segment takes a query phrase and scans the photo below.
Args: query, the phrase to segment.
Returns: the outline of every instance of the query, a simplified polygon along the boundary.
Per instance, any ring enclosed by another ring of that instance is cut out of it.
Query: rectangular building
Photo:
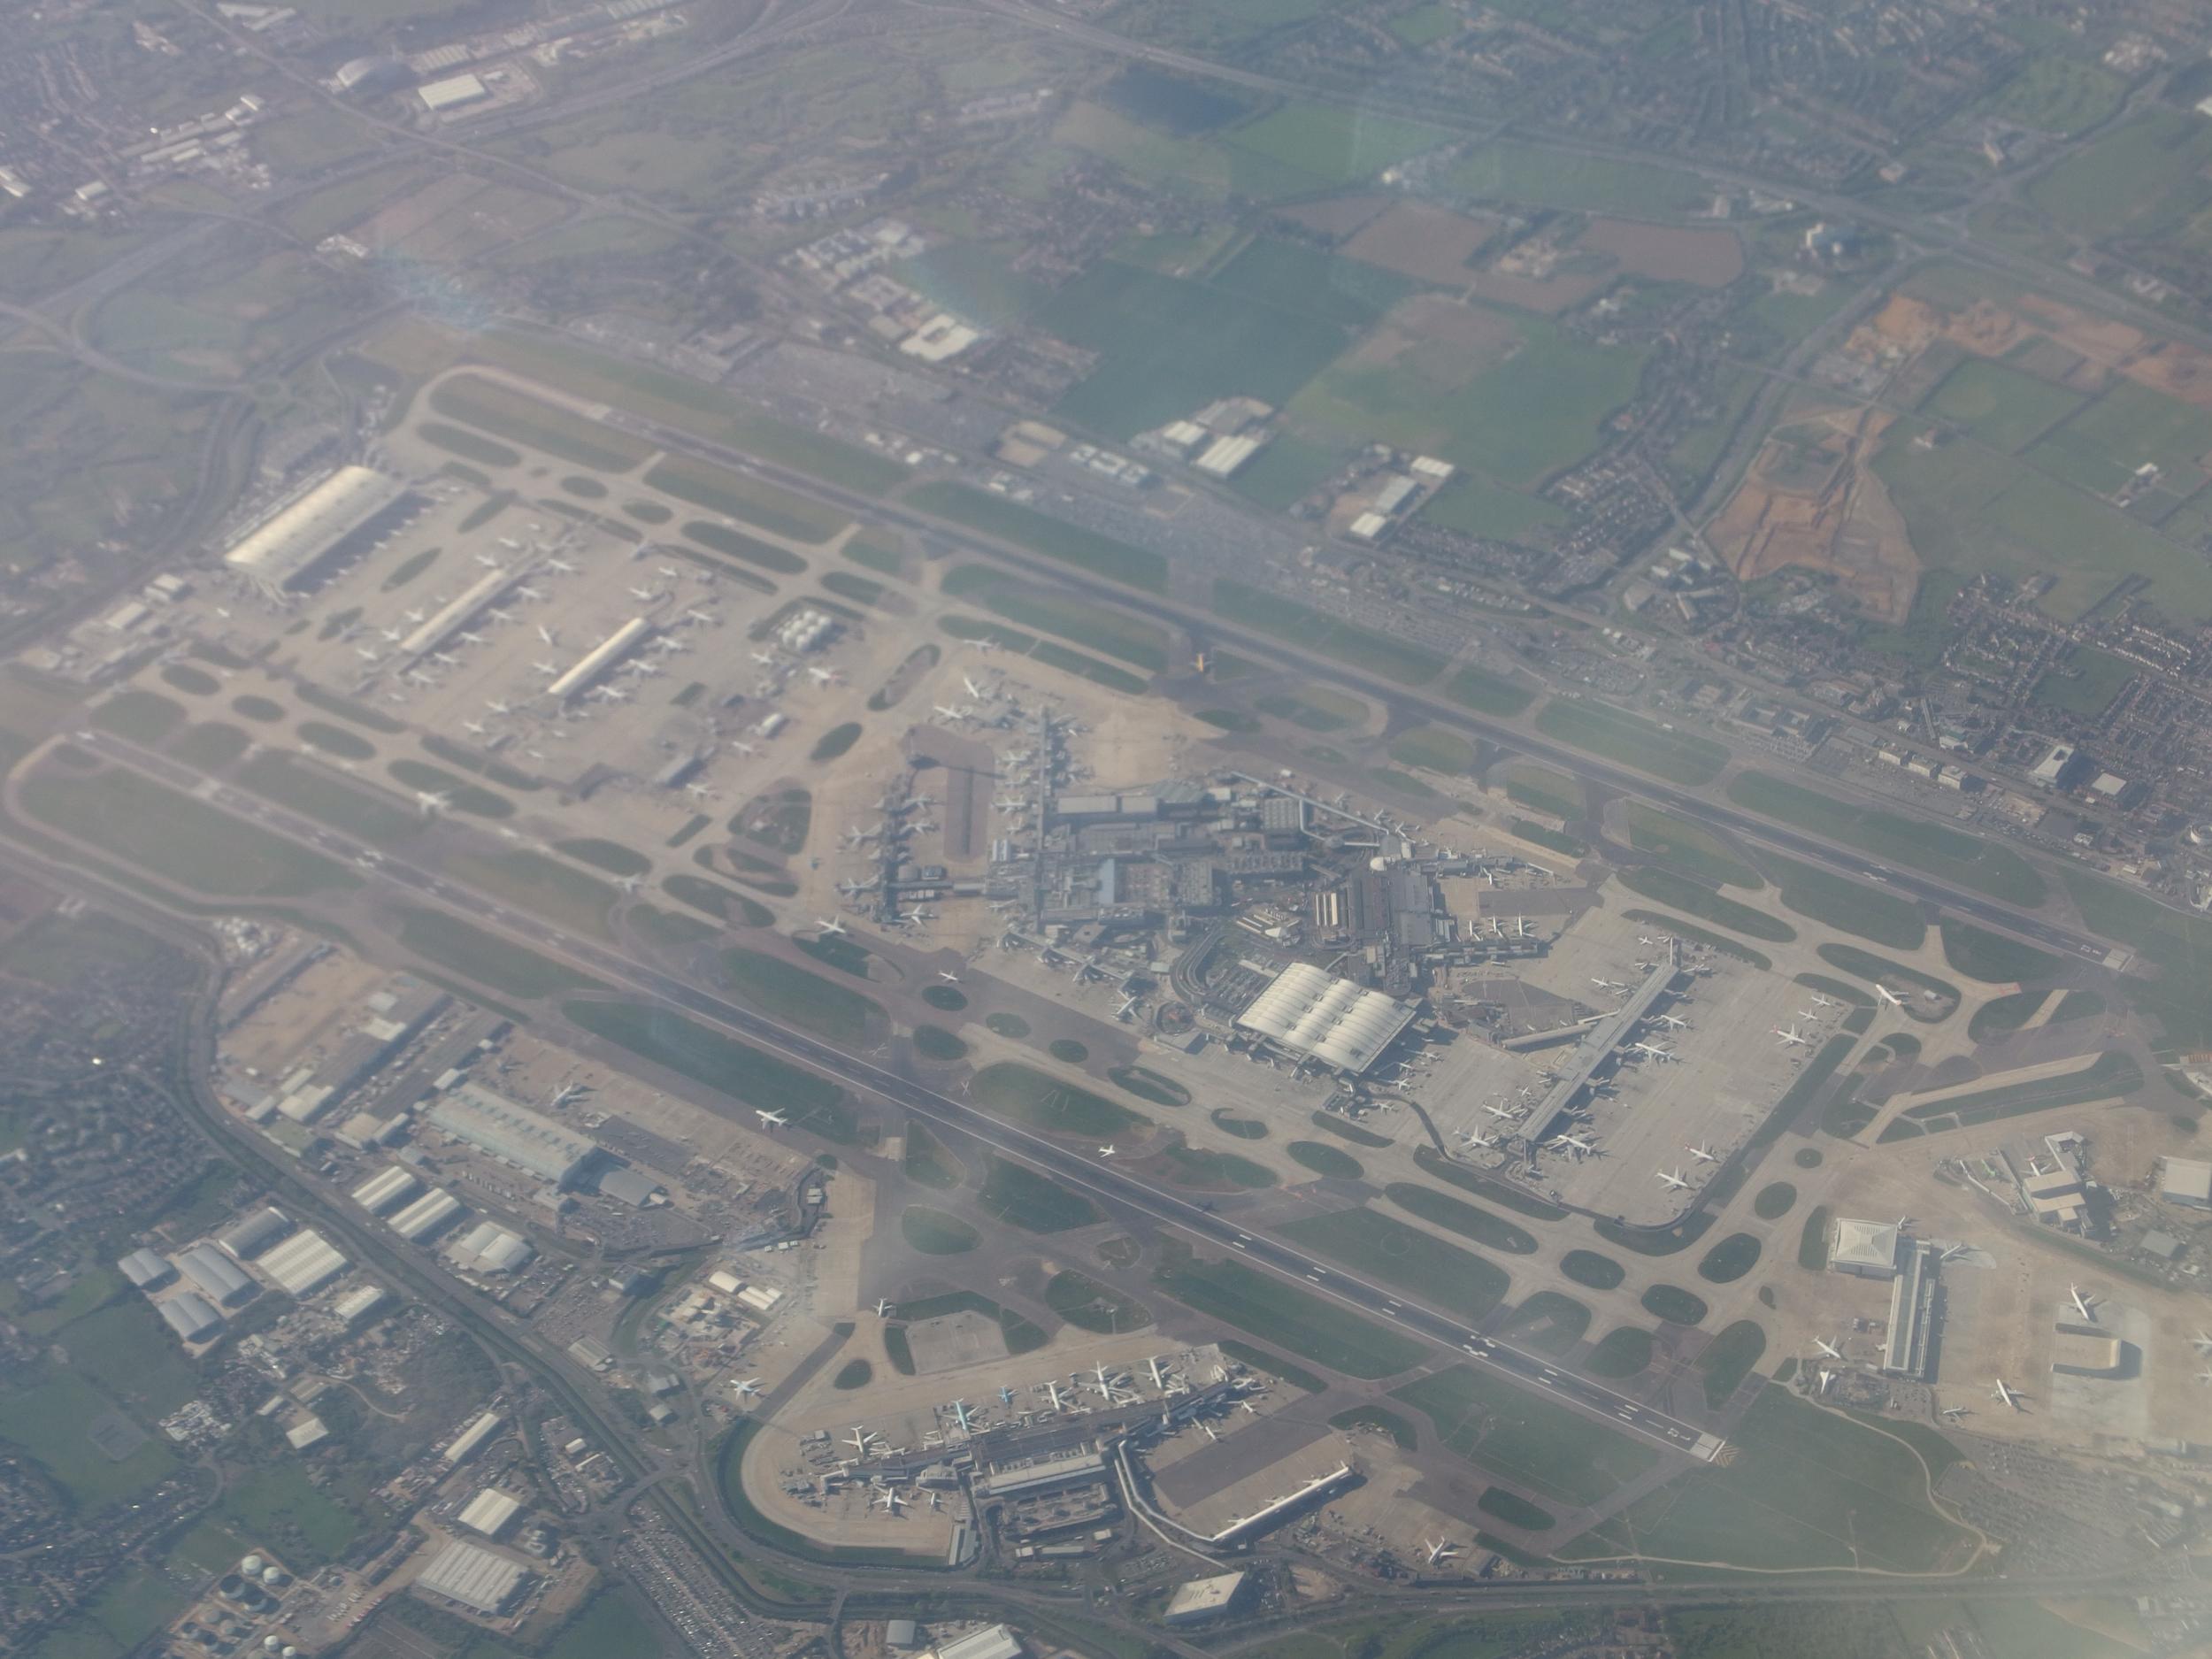
[[[395,1233],[411,1241],[420,1241],[431,1236],[461,1213],[462,1207],[458,1200],[442,1188],[433,1187],[394,1216],[389,1224]]]
[[[238,1219],[215,1235],[216,1242],[239,1261],[250,1260],[290,1231],[293,1224],[282,1212],[272,1207],[264,1207]]]
[[[2194,1209],[2212,1210],[2212,1161],[2174,1158],[2165,1157],[2159,1194],[2164,1202]]]
[[[1248,1582],[1248,1575],[1241,1571],[1186,1582],[1179,1586],[1164,1609],[1163,1622],[1173,1628],[1202,1623],[1231,1612]]]
[[[385,1168],[354,1188],[350,1195],[355,1202],[373,1214],[383,1214],[416,1193],[421,1185],[418,1178],[402,1166],[394,1165]]]
[[[496,1434],[503,1421],[502,1413],[488,1409],[470,1424],[442,1453],[442,1458],[448,1465],[457,1467],[472,1458]]]
[[[496,1489],[488,1487],[475,1494],[457,1517],[458,1524],[495,1540],[511,1523],[522,1507],[519,1500]]]
[[[416,1578],[416,1588],[449,1600],[485,1617],[497,1617],[511,1609],[521,1596],[531,1576],[522,1563],[472,1543],[457,1540],[447,1544]]]
[[[598,1149],[594,1142],[540,1113],[473,1083],[462,1083],[440,1098],[425,1116],[432,1125],[483,1152],[564,1188],[572,1186]]]
[[[270,1248],[261,1258],[257,1266],[282,1290],[296,1298],[307,1296],[345,1270],[349,1260],[319,1233],[309,1228]]]
[[[258,1289],[237,1264],[210,1244],[201,1242],[176,1257],[176,1266],[195,1287],[218,1306],[230,1306],[251,1299]]]

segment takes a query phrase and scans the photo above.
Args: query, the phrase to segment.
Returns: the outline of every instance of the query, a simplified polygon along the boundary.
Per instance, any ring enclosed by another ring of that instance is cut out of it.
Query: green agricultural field
[[[2192,495],[2205,478],[2205,459],[2212,451],[2212,413],[2122,377],[2102,395],[2028,451],[2024,458],[2039,470],[2101,495],[2111,495],[2126,484],[2141,465],[2159,466],[2163,487],[2181,495]]]
[[[1481,1467],[1571,1507],[1592,1503],[1647,1472],[1659,1460],[1657,1449],[1599,1426],[1578,1412],[1515,1386],[1502,1377],[1468,1366],[1455,1366],[1393,1391],[1392,1397],[1425,1414],[1448,1448]]]
[[[1355,329],[1364,328],[1417,288],[1404,277],[1365,263],[1334,256],[1298,242],[1263,236],[1249,242],[1225,265],[1203,279],[1211,288],[1248,301]]]
[[[1092,575],[1155,593],[1165,591],[1167,564],[1162,556],[1069,523],[974,487],[951,480],[933,480],[911,490],[906,501],[918,511],[951,521],[1077,567]]]
[[[2127,82],[2102,69],[2053,50],[2033,56],[2024,68],[1985,100],[1982,107],[1991,116],[2062,137],[2071,137],[2105,120],[2119,108],[2128,90]]]
[[[1319,1364],[1351,1377],[1372,1380],[1408,1370],[1421,1361],[1427,1350],[1418,1340],[1355,1314],[1332,1300],[1317,1296],[1234,1260],[1209,1262],[1179,1253],[1156,1269],[1153,1282],[1198,1313],[1226,1322]]]
[[[1132,1135],[1149,1124],[1144,1117],[1107,1098],[1018,1062],[999,1062],[980,1070],[971,1081],[969,1094],[974,1104],[1025,1127],[1054,1133],[1089,1138]]]
[[[1302,172],[1322,186],[1335,187],[1371,177],[1405,157],[1450,142],[1451,133],[1366,109],[1291,102],[1230,134],[1228,143]]]
[[[1632,846],[1709,885],[1732,885],[1755,890],[1766,885],[1760,874],[1718,836],[1699,826],[1639,802],[1625,803],[1624,818]]]
[[[1116,1334],[1141,1329],[1152,1324],[1152,1316],[1144,1305],[1074,1270],[1064,1270],[1047,1281],[1043,1295],[1048,1305],[1064,1320],[1079,1329],[1103,1334]]]
[[[430,394],[429,406],[443,416],[595,472],[615,473],[627,472],[653,456],[656,447],[646,441],[531,396],[479,375],[464,373],[447,380]]]
[[[1544,705],[1536,718],[1537,729],[1546,735],[1612,761],[1686,787],[1702,787],[1717,780],[1729,757],[1726,749],[1711,740],[1665,727],[1645,718],[1589,701],[1554,698]]]
[[[1939,928],[1947,964],[1967,977],[1988,984],[2033,982],[2048,979],[2057,973],[2063,964],[2057,956],[2020,941],[1985,930],[1947,915],[1939,921]]]
[[[985,1179],[977,1207],[1009,1224],[1035,1233],[1054,1233],[1090,1225],[1102,1218],[1096,1208],[1085,1196],[1025,1166],[987,1154]]]
[[[82,776],[43,772],[23,783],[20,800],[32,820],[73,838],[79,845],[151,872],[170,882],[210,896],[248,899],[296,898],[358,887],[358,877],[336,862],[134,772],[114,768]]]
[[[860,1046],[884,1017],[882,1008],[872,999],[779,957],[747,949],[733,948],[722,952],[721,962],[725,980],[738,998],[774,1018],[842,1046]]]
[[[1435,678],[1447,664],[1438,654],[1327,615],[1261,588],[1225,578],[1215,581],[1212,605],[1216,614],[1402,685],[1419,685]]]
[[[399,943],[449,972],[506,995],[527,1001],[591,988],[593,981],[560,963],[445,911],[404,904],[396,908]]]
[[[1499,718],[1509,718],[1524,712],[1535,697],[1534,691],[1509,679],[1468,664],[1456,670],[1440,688],[1445,697],[1479,713]]]
[[[982,1235],[964,1220],[944,1210],[918,1204],[908,1206],[901,1216],[901,1232],[908,1246],[925,1255],[940,1256],[963,1254],[977,1247]]]
[[[572,998],[562,1003],[563,1017],[591,1034],[755,1108],[785,1112],[795,1126],[833,1141],[849,1143],[860,1138],[852,1105],[841,1087],[724,1034],[688,1017],[643,1003]]]
[[[1474,197],[1517,204],[1648,217],[1692,211],[1709,206],[1713,189],[1693,173],[1648,163],[1582,157],[1514,141],[1499,141],[1477,147],[1445,176],[1448,188]]]
[[[34,1368],[27,1381],[12,1382],[0,1434],[53,1477],[81,1511],[90,1513],[108,1504],[136,1497],[170,1476],[177,1467],[176,1458],[159,1432],[119,1418],[112,1404],[87,1381],[43,1365]],[[95,1427],[114,1431],[113,1445],[126,1455],[112,1459],[91,1439]]]
[[[1932,1473],[1921,1451],[1894,1433],[1793,1399],[1785,1388],[1766,1388],[1730,1435],[1739,1455],[1729,1465],[1698,1468],[1640,1500],[1618,1517],[1564,1548],[1563,1558],[1585,1561],[1640,1554],[1656,1559],[1721,1563],[1751,1570],[1869,1569],[1910,1574],[1956,1570],[1974,1554],[1975,1536],[1933,1509],[1926,1494]]]
[[[1356,1159],[1335,1148],[1319,1142],[1300,1141],[1289,1142],[1284,1150],[1294,1161],[1323,1178],[1356,1179],[1364,1176],[1364,1168]]]
[[[1331,1213],[1301,1217],[1278,1225],[1283,1237],[1343,1263],[1352,1271],[1474,1320],[1484,1317],[1502,1299],[1509,1285],[1509,1275],[1488,1260],[1372,1210],[1356,1207]]]
[[[1455,1233],[1489,1248],[1513,1255],[1532,1255],[1538,1241],[1526,1230],[1492,1213],[1451,1195],[1416,1183],[1394,1181],[1385,1187],[1386,1196],[1412,1215]]]
[[[1916,949],[1924,941],[1926,927],[1917,903],[1910,899],[1775,854],[1762,854],[1763,867],[1778,886],[1784,907],[1836,930],[1862,937],[1895,949]]]
[[[1989,359],[1970,357],[1947,375],[1921,405],[1921,411],[1952,422],[1983,442],[2010,452],[2024,448],[2079,408],[2084,401],[2079,394]]]
[[[2030,910],[2044,902],[2044,879],[2017,851],[1943,826],[1853,803],[1761,772],[1741,772],[1728,782],[1728,799],[1745,810],[1901,864]]]
[[[1537,534],[1566,522],[1566,511],[1543,498],[1505,488],[1473,473],[1463,473],[1430,498],[1417,515],[1425,521],[1468,534],[1507,541],[1529,541],[1540,547],[1545,542]]]
[[[709,511],[741,519],[773,534],[809,543],[826,542],[846,529],[850,521],[834,509],[773,485],[693,459],[672,457],[654,465],[642,478],[647,486]]]
[[[290,1561],[303,1566],[318,1565],[342,1554],[357,1532],[359,1524],[351,1513],[310,1482],[298,1463],[285,1463],[260,1467],[227,1491],[218,1512],[234,1530],[257,1540],[269,1540]]]
[[[1632,891],[1737,933],[1770,942],[1789,942],[1797,937],[1795,929],[1770,915],[1724,896],[1697,880],[1657,866],[1639,866],[1622,871],[1619,879]]]

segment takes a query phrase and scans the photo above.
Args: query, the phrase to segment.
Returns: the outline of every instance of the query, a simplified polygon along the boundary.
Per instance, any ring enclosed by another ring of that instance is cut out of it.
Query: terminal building
[[[1898,1256],[1899,1267],[1893,1279],[1881,1369],[1886,1374],[1922,1381],[1929,1380],[1939,1291],[1939,1252],[1931,1245],[1908,1240]]]
[[[224,553],[225,565],[271,598],[282,600],[316,587],[420,509],[421,503],[397,479],[362,465],[341,466],[268,516]]]
[[[464,1082],[449,1090],[426,1113],[429,1125],[491,1156],[521,1169],[562,1189],[572,1186],[598,1152],[595,1143],[540,1113],[473,1083]]]
[[[1414,1018],[1418,1009],[1302,962],[1286,967],[1237,1018],[1236,1024],[1300,1059],[1313,1058],[1347,1075],[1356,1076],[1367,1071]]]
[[[1897,1224],[1838,1217],[1831,1233],[1829,1263],[1833,1271],[1867,1279],[1893,1279],[1900,1275],[1901,1232]]]

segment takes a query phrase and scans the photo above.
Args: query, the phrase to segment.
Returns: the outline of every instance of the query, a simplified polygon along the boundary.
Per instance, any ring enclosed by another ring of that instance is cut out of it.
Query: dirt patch
[[[1782,429],[1769,438],[1735,495],[1708,531],[1708,539],[1740,580],[1749,580],[1791,565],[1829,572],[1867,616],[1893,624],[1906,620],[1922,568],[1899,515],[1869,465],[1892,416],[1878,411],[1841,411]]]
[[[1319,234],[1337,238],[1354,235],[1380,216],[1397,211],[1391,197],[1377,195],[1353,195],[1286,207],[1278,211],[1276,218]]]
[[[1413,363],[1402,361],[1416,352],[1423,381],[1443,390],[1457,389],[1510,354],[1520,342],[1520,332],[1507,319],[1439,295],[1419,295],[1400,302],[1361,343],[1339,361],[1348,370],[1412,368]]]
[[[1471,264],[1473,257],[1493,234],[1499,221],[1492,215],[1465,215],[1424,204],[1401,202],[1394,204],[1358,232],[1342,250],[1350,257],[1422,281],[1450,286],[1471,283],[1479,274]]]
[[[1727,229],[1657,226],[1624,219],[1599,218],[1591,222],[1578,245],[1610,255],[1626,270],[1657,280],[1678,281],[1714,288],[1724,287],[1740,277],[1745,266],[1740,242],[1733,232]]]

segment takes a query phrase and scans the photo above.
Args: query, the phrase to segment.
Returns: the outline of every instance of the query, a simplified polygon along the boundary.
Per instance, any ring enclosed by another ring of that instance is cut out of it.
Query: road
[[[1476,1328],[1271,1238],[1247,1233],[1205,1205],[1153,1187],[1102,1159],[1067,1148],[725,999],[597,941],[582,939],[494,901],[465,886],[372,849],[337,832],[106,733],[86,730],[73,738],[81,746],[357,867],[374,879],[425,897],[545,949],[611,983],[660,1000],[732,1033],[874,1095],[907,1112],[1033,1164],[1077,1189],[1243,1256],[1371,1317],[1378,1316],[1617,1428],[1627,1429],[1678,1453],[1710,1459],[1720,1448],[1718,1437],[1582,1376],[1559,1370],[1548,1358],[1482,1335]]]
[[[2109,943],[1928,876],[1885,865],[1870,856],[1716,801],[1709,795],[1674,788],[1530,732],[1408,690],[1217,616],[1085,575],[1059,561],[886,501],[839,487],[666,426],[618,411],[606,411],[607,423],[643,435],[664,449],[695,456],[835,505],[856,517],[896,524],[1019,568],[1026,573],[1207,640],[1308,672],[1318,680],[1347,687],[1406,716],[1457,731],[1590,779],[1682,817],[1901,894],[2086,962],[2102,964],[2114,954]]]

